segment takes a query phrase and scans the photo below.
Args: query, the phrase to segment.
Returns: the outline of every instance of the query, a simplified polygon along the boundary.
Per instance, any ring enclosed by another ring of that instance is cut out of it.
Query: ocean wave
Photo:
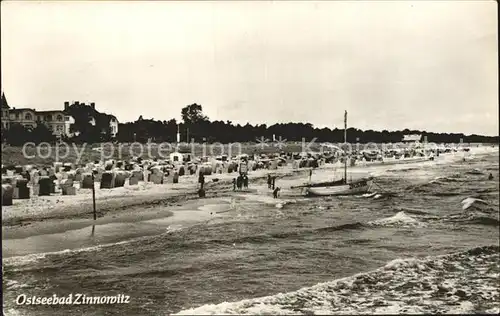
[[[451,175],[449,176],[443,176],[434,178],[431,182],[445,183],[454,182],[463,182],[463,179],[458,175]]]
[[[500,222],[498,218],[494,218],[485,216],[479,216],[469,220],[469,223],[474,224],[490,226],[499,226],[500,224]]]
[[[409,172],[411,171],[420,170],[420,168],[412,167],[406,167],[408,168],[403,167],[401,168],[388,169],[386,172],[394,172],[392,173],[399,172]]]
[[[375,200],[379,200],[385,198],[385,199],[389,199],[395,196],[396,196],[396,194],[392,192],[380,192],[382,193],[376,192],[372,192],[370,193],[366,193],[358,196],[356,197],[365,198],[370,198]]]
[[[324,228],[315,229],[315,231],[320,232],[330,232],[344,230],[352,230],[361,229],[367,226],[363,225],[365,224],[359,222],[355,222],[355,223],[344,224],[336,226],[322,227]]]
[[[440,197],[453,196],[457,196],[462,194],[458,192],[434,192],[433,191],[432,196]]]
[[[71,254],[76,254],[86,252],[91,252],[100,250],[105,248],[114,247],[118,245],[122,245],[127,244],[141,240],[151,238],[151,236],[145,236],[119,242],[99,245],[94,246],[75,249],[67,249],[59,251],[31,254],[19,256],[10,257],[2,259],[2,264],[6,266],[14,266],[19,267],[28,265],[37,262],[46,258],[50,256],[57,256]],[[178,228],[169,226],[167,230],[167,234],[180,229]]]
[[[365,193],[360,196],[361,197],[366,198],[370,198],[374,197],[377,193],[375,192],[371,192],[373,193]]]
[[[428,182],[408,185],[405,189],[405,191],[410,192],[430,192],[434,195],[435,194],[439,194],[443,196],[448,195],[454,195],[455,192],[448,190],[445,192],[436,192],[435,193],[436,189],[456,183],[458,184],[468,180],[460,176],[462,175],[455,174],[444,176],[439,176],[434,178]]]
[[[11,308],[9,309],[5,309],[3,312],[5,316],[23,316],[26,315],[22,313],[18,310]]]
[[[363,223],[357,222],[352,223],[348,223],[339,225],[329,226],[311,229],[295,230],[254,235],[246,236],[230,239],[212,239],[204,241],[206,243],[214,243],[224,245],[232,245],[235,243],[265,243],[272,239],[285,239],[291,237],[295,237],[316,234],[326,233],[338,231],[351,230],[362,229],[366,227]]]
[[[4,291],[5,289],[9,290],[13,290],[27,288],[29,287],[29,285],[13,280],[9,280],[4,277],[3,276],[4,282]]]
[[[465,174],[474,175],[484,175],[484,171],[483,173],[480,169],[477,168],[475,168],[471,170],[465,172]]]
[[[320,284],[292,292],[234,302],[225,302],[218,304],[209,304],[181,311],[174,315],[255,314],[360,314],[399,313],[464,313],[471,312],[482,313],[494,311],[498,308],[499,291],[497,282],[500,269],[498,261],[499,246],[484,246],[457,253],[434,257],[402,259],[397,259],[376,270]],[[442,279],[442,274],[446,274],[446,281]]]
[[[362,239],[356,239],[346,240],[345,243],[348,244],[354,245],[369,244],[374,242],[374,240],[370,239],[366,239],[360,238]]]
[[[439,180],[431,180],[430,182],[418,184],[414,184],[410,185],[405,188],[405,191],[409,193],[412,192],[418,193],[427,192],[431,191],[437,187],[438,186],[443,184],[438,181]]]
[[[496,218],[487,216],[483,213],[473,212],[462,212],[455,214],[451,214],[441,219],[444,222],[450,222],[461,223],[469,225],[471,224],[476,225],[495,226],[499,226],[498,214]]]
[[[483,209],[489,205],[485,200],[477,198],[469,197],[468,197],[461,201],[462,207],[463,210],[467,210],[473,208],[479,209]]]
[[[234,239],[220,239],[198,240],[193,241],[186,244],[187,247],[196,247],[200,244],[212,243],[224,245],[232,245],[236,243],[253,243],[258,244],[267,242],[271,239],[284,239],[289,237],[293,237],[306,235],[327,233],[337,231],[361,229],[365,227],[361,222],[355,222],[318,228],[314,229],[298,230],[246,236],[239,237]],[[115,243],[105,244],[82,248],[74,249],[68,249],[59,251],[33,254],[5,258],[1,259],[4,266],[12,266],[15,270],[34,263],[52,256],[75,255],[80,253],[98,251],[119,245],[123,245],[153,238],[158,237],[158,236],[148,236],[140,237]],[[186,230],[181,225],[168,226],[166,233],[162,235],[168,235],[175,232]]]
[[[395,215],[390,217],[380,219],[368,222],[368,226],[394,227],[420,227],[425,226],[425,224],[412,217],[408,215],[402,210]]]
[[[419,209],[407,208],[402,208],[404,209],[399,209],[399,212],[403,212],[416,215],[427,215],[432,214],[428,211]]]

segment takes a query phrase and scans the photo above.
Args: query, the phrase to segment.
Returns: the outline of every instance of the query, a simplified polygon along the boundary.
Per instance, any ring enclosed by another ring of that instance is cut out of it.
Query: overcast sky
[[[10,105],[45,110],[62,108],[65,100],[95,102],[97,109],[115,115],[122,122],[135,120],[140,116],[163,120],[180,119],[181,107],[198,102],[211,120],[229,120],[239,123],[309,122],[318,127],[343,127],[343,110],[349,111],[349,125],[362,129],[391,130],[407,128],[438,132],[459,132],[498,135],[497,1],[367,1],[275,2],[257,1],[212,2],[78,2],[74,1],[40,2],[1,1],[1,44],[2,88]]]

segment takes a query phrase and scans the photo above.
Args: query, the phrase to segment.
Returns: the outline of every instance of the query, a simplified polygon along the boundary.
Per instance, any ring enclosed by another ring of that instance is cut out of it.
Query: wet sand
[[[167,209],[163,207],[159,207],[139,212],[135,207],[127,213],[99,218],[95,222],[91,219],[73,219],[55,220],[48,222],[38,222],[28,226],[3,232],[3,257],[9,257],[40,253],[56,252],[71,249],[77,249],[125,241],[140,237],[163,234],[201,222],[209,220],[217,216],[224,216],[217,213],[231,209],[229,204],[225,199],[217,199],[197,200],[188,202],[184,205]]]

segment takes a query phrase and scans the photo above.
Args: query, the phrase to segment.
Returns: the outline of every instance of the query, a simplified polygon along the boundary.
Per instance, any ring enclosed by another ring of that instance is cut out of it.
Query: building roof
[[[4,108],[6,109],[10,109],[10,106],[9,106],[5,96],[3,92],[2,93],[1,99],[2,103],[1,108],[4,109]]]
[[[35,109],[27,108],[13,108],[8,112],[13,113],[27,111],[37,112],[36,111]]]

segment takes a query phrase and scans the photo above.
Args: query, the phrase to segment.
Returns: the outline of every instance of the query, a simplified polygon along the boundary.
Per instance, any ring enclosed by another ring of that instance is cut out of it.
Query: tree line
[[[184,107],[181,112],[182,122],[178,122],[174,119],[167,121],[140,118],[134,122],[120,124],[117,139],[121,142],[175,142],[178,129],[181,136],[181,141],[205,142],[209,143],[218,142],[222,143],[241,142],[255,142],[259,140],[273,140],[273,135],[277,140],[298,141],[316,139],[317,142],[326,142],[339,143],[344,141],[344,129],[316,128],[311,123],[280,123],[271,125],[261,124],[253,125],[248,123],[244,125],[234,124],[230,121],[211,120],[203,113],[201,105],[195,103]],[[382,130],[384,131],[364,130],[353,128],[347,128],[347,142],[354,143],[366,143],[370,142],[383,143],[390,143],[401,142],[404,135],[421,134],[428,142],[445,143],[499,143],[499,136],[466,135],[462,133],[436,133],[424,131],[406,129],[397,131]]]
[[[67,142],[82,143],[80,142],[94,143],[111,141],[144,143],[149,142],[175,142],[179,131],[182,143],[188,141],[213,143],[218,142],[222,143],[268,141],[273,140],[273,135],[277,140],[288,141],[310,141],[339,143],[344,141],[344,129],[316,128],[311,123],[282,123],[270,125],[262,124],[253,125],[248,123],[244,125],[234,124],[230,121],[211,120],[203,113],[201,105],[195,103],[184,107],[181,112],[182,121],[178,123],[175,119],[165,120],[144,119],[141,115],[136,121],[119,124],[118,133],[115,138],[111,137],[109,125],[109,116],[100,113],[89,107],[81,106],[71,106],[67,113],[75,118],[75,123],[70,128],[71,132],[77,134],[70,137],[63,136],[62,140]],[[347,142],[354,143],[390,143],[401,142],[404,135],[415,134],[420,134],[425,137],[428,142],[445,143],[499,143],[499,136],[466,135],[462,133],[437,133],[407,129],[395,131],[387,131],[362,130],[355,128],[347,128]],[[53,142],[57,139],[43,124],[39,124],[36,128],[30,131],[19,125],[14,125],[7,131],[2,130],[2,142],[8,143],[12,145],[20,145],[26,142]],[[89,124],[89,117],[95,117],[95,125]]]

